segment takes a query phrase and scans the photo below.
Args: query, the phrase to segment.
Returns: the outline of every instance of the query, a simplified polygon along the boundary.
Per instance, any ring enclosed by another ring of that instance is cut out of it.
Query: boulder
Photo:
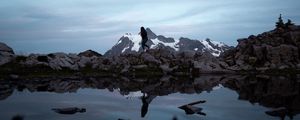
[[[53,108],[52,110],[57,113],[62,114],[69,114],[82,113],[86,112],[86,109],[84,108],[71,107],[69,108]]]
[[[13,49],[5,44],[0,42],[0,65],[6,64],[7,63],[14,59],[15,55]]]
[[[161,64],[161,62],[151,55],[147,53],[143,53],[141,56],[141,59],[145,60],[143,61],[147,63]]]
[[[102,55],[92,50],[86,50],[86,51],[79,53],[78,56],[83,57],[81,56],[88,57],[93,57],[91,56],[101,57]]]

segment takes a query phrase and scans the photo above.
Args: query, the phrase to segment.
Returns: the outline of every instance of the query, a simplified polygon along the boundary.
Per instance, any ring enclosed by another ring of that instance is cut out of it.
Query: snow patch
[[[131,47],[129,46],[126,47],[122,50],[122,54],[124,52],[129,48]]]
[[[221,52],[220,50],[216,49],[215,49],[210,45],[209,44],[206,40],[201,40],[200,42],[205,46],[205,50],[206,49],[213,51],[212,54],[214,56],[219,56]],[[224,44],[218,42],[212,41],[211,40],[212,43],[218,45],[219,47]]]
[[[166,46],[168,46],[176,50],[177,51],[180,49],[176,46],[179,46],[176,44],[180,41],[176,39],[175,38],[175,42],[169,43],[165,43],[159,40],[158,39],[158,38],[154,39],[151,39],[154,45],[152,46],[151,47],[152,50],[154,48],[158,46],[156,45],[162,44]]]
[[[122,37],[126,37],[133,42],[133,45],[131,49],[133,51],[137,51],[138,53],[139,50],[141,41],[141,37],[138,35],[132,35],[131,33],[127,33]]]
[[[225,46],[225,44],[221,42],[213,41],[211,41],[213,44],[219,47],[221,47]]]
[[[213,53],[215,52],[211,53],[212,55],[217,57],[220,56],[220,52],[218,53]]]

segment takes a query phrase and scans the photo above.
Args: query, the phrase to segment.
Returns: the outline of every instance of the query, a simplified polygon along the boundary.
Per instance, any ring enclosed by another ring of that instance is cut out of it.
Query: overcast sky
[[[10,46],[18,53],[31,53],[68,52],[77,53],[89,49],[95,50],[103,54],[105,52],[114,45],[123,34],[128,32],[133,33],[138,33],[140,26],[148,27],[157,34],[161,34],[170,37],[178,38],[182,36],[194,39],[200,39],[210,38],[216,41],[220,41],[230,45],[236,45],[236,39],[246,37],[252,34],[256,34],[273,29],[278,17],[282,12],[284,20],[290,19],[299,25],[300,21],[300,0],[202,0],[0,0],[0,42],[6,43]]]

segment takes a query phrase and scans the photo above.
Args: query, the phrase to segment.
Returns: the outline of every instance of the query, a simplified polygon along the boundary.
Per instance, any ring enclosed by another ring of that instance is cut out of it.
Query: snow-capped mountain
[[[162,47],[175,51],[182,51],[191,50],[201,52],[208,52],[215,56],[218,56],[225,51],[231,48],[231,46],[229,46],[221,42],[218,42],[207,39],[205,40],[193,40],[188,38],[184,38],[182,37],[178,39],[170,38],[160,35],[157,35],[154,33],[148,28],[146,29],[148,36],[149,40],[146,44],[152,49],[162,48]],[[136,52],[140,52],[142,51],[141,44],[141,39],[140,35],[136,34],[126,33],[126,34],[122,36],[116,44],[109,50],[105,53],[105,56],[115,56],[119,55],[123,53],[127,53],[135,51]]]

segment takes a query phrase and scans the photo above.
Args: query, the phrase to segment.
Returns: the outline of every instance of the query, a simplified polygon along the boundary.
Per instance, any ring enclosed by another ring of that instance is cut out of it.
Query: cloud
[[[300,1],[296,0],[288,0],[284,1],[280,0],[242,0],[234,0],[230,1],[216,0],[205,1],[203,0],[188,0],[190,1],[174,0],[171,2],[168,0],[113,0],[88,0],[84,1],[80,0],[64,1],[42,0],[44,1],[25,0],[12,0],[8,1],[0,1],[0,41],[8,43],[16,49],[20,51],[35,52],[39,50],[44,52],[62,50],[77,52],[83,49],[91,48],[99,51],[103,53],[118,41],[118,39],[125,33],[130,32],[137,33],[140,26],[150,27],[155,33],[177,38],[182,36],[197,39],[204,39],[208,37],[215,40],[224,42],[235,46],[237,38],[246,37],[251,34],[255,34],[272,29],[279,13],[282,13],[284,18],[289,18],[299,25],[300,19],[300,13],[296,12],[300,10],[299,5]]]

